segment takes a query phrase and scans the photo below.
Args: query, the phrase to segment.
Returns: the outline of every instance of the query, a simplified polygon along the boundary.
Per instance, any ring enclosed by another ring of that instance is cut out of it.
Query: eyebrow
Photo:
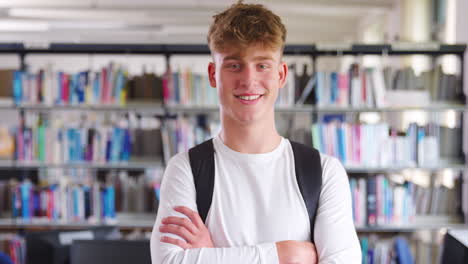
[[[269,60],[274,61],[274,59],[270,56],[257,56],[252,60],[257,61]],[[230,60],[242,60],[240,55],[231,55],[224,58],[225,61]]]

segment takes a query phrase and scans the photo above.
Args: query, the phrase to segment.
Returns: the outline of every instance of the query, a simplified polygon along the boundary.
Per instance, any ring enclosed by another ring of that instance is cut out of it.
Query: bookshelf
[[[10,110],[42,112],[50,112],[58,110],[81,111],[116,112],[136,112],[146,114],[158,115],[184,113],[185,114],[195,114],[216,113],[220,111],[217,106],[167,106],[159,104],[145,103],[138,103],[130,102],[124,106],[100,105],[76,105],[72,106],[56,105],[26,105],[0,104],[0,110]],[[281,113],[346,113],[353,112],[357,113],[364,112],[396,112],[413,111],[434,112],[449,111],[464,112],[466,109],[464,105],[458,104],[435,104],[437,105],[425,106],[403,107],[382,107],[378,108],[362,107],[330,107],[302,106],[288,107],[280,106],[276,107],[275,111]]]
[[[93,169],[130,169],[143,170],[149,168],[160,168],[164,166],[163,162],[156,160],[151,161],[151,160],[144,159],[138,160],[133,161],[123,162],[79,162],[57,163],[51,163],[35,161],[0,160],[0,169],[33,169],[56,168],[70,168]],[[428,166],[395,166],[387,167],[353,166],[344,166],[348,173],[374,173],[397,172],[404,170],[422,170],[431,172],[435,172],[448,169],[454,171],[462,172],[468,167],[461,163],[448,163],[444,165]]]
[[[51,163],[35,161],[26,161],[4,160],[0,160],[0,168],[7,169],[34,169],[57,168],[70,168],[93,169],[130,169],[143,170],[149,168],[159,168],[163,166],[163,162],[156,160],[152,161],[147,159],[137,159],[133,161],[123,162],[78,162],[56,163]]]
[[[356,56],[369,55],[394,56],[417,55],[425,55],[435,57],[445,55],[456,55],[461,62],[462,72],[464,64],[466,45],[448,45],[436,43],[415,44],[405,43],[373,45],[355,44],[325,45],[321,44],[303,45],[287,45],[283,54],[290,56],[306,56],[311,58],[314,71],[317,71],[317,60],[324,56],[338,56],[351,55]],[[26,45],[22,43],[2,43],[0,47],[0,54],[16,54],[20,56],[22,68],[26,69],[25,56],[32,54],[154,54],[163,55],[168,63],[171,57],[175,55],[209,55],[209,48],[205,45],[152,45],[130,44],[80,44],[54,43],[43,46]],[[82,111],[108,113],[124,113],[132,112],[148,115],[157,116],[162,119],[179,115],[216,114],[219,110],[217,106],[206,106],[141,102],[129,102],[124,106],[109,105],[50,105],[34,104],[28,105],[0,104],[0,111],[9,110],[28,112]],[[418,111],[430,113],[453,111],[463,115],[468,107],[462,103],[438,103],[424,106],[388,107],[345,107],[306,105],[294,106],[280,106],[276,109],[278,113],[291,115],[302,114],[308,114],[318,116],[329,114],[356,114],[369,112],[384,113],[396,113],[408,111]],[[82,162],[56,163],[4,160],[0,160],[0,169],[18,169],[72,168],[118,170],[144,170],[150,168],[163,167],[164,163],[160,160],[144,160],[132,159],[127,162]],[[416,169],[435,173],[447,169],[460,173],[465,171],[468,167],[463,160],[449,160],[436,165],[392,166],[344,166],[349,174],[360,174],[394,173],[404,170]],[[418,220],[409,224],[373,226],[356,226],[358,232],[411,232],[419,230],[435,230],[447,227],[468,227],[458,219],[441,219],[427,218]],[[104,224],[102,223],[70,223],[50,222],[46,223],[28,222],[22,222],[15,219],[1,219],[0,224],[0,229],[41,228],[51,228],[60,227],[81,228]],[[152,219],[143,219],[138,215],[130,214],[123,218],[118,213],[116,225],[123,229],[139,228],[151,229],[154,223]],[[461,78],[461,87],[465,81]]]
[[[20,229],[35,230],[39,229],[44,230],[48,230],[58,228],[80,229],[98,226],[115,226],[124,229],[140,229],[148,231],[151,231],[154,225],[154,220],[156,216],[148,214],[126,215],[118,214],[116,223],[109,223],[101,222],[97,223],[83,222],[65,222],[44,220],[36,219],[32,221],[27,221],[9,218],[4,218],[0,220],[0,230],[11,230],[15,231]],[[409,233],[421,230],[438,230],[442,227],[448,229],[461,229],[468,228],[468,225],[460,223],[460,219],[449,219],[446,217],[434,217],[424,217],[411,224],[391,225],[387,225],[371,227],[365,226],[356,226],[357,233],[373,233],[377,232],[382,233]]]

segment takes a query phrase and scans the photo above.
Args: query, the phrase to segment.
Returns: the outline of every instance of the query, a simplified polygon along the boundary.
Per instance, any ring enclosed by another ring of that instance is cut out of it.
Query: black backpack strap
[[[189,150],[189,157],[192,173],[193,174],[196,192],[196,202],[199,215],[205,223],[208,212],[211,206],[214,186],[215,167],[214,150],[212,139],[210,139],[194,147]]]
[[[314,227],[316,214],[318,207],[322,184],[322,170],[320,153],[315,149],[296,142],[290,141],[294,155],[296,178],[309,215],[311,231],[311,242],[314,243]]]

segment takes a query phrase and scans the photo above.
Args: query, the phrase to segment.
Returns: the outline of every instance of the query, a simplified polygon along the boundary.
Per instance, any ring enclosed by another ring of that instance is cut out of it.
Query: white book
[[[385,107],[387,106],[386,97],[385,99],[386,89],[385,82],[383,74],[382,69],[378,68],[376,68],[372,71],[373,75],[373,86],[375,99],[375,103],[376,107]]]
[[[364,74],[366,85],[365,84],[366,90],[366,107],[370,108],[374,107],[374,98],[373,89],[374,91],[373,82],[372,69],[366,69],[366,71],[364,71]]]
[[[405,192],[404,188],[402,186],[398,186],[394,188],[394,201],[393,224],[403,224],[402,220],[403,204]]]
[[[352,92],[351,105],[353,107],[360,107],[361,105],[362,98],[361,89],[362,89],[361,85],[361,81],[358,76],[351,79],[351,94]]]
[[[366,179],[361,177],[358,181],[359,195],[359,212],[358,216],[359,214],[358,226],[362,226],[366,225],[367,219],[367,188]]]
[[[383,212],[385,200],[384,197],[384,178],[385,176],[381,174],[376,176],[376,209],[377,221],[377,225],[384,225],[385,223],[384,210]]]

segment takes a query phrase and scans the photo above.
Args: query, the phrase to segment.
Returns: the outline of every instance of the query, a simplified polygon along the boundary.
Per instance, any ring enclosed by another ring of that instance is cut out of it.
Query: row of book
[[[132,213],[156,213],[158,209],[160,196],[160,186],[162,171],[158,169],[149,170],[144,173],[133,175],[129,174],[127,171],[111,172],[109,182],[115,187],[116,201],[115,206],[117,212]]]
[[[413,264],[415,259],[413,254],[411,250],[411,246],[409,241],[405,237],[401,236],[389,239],[380,239],[375,236],[368,237],[364,236],[360,237],[360,241],[362,253],[362,263],[365,264],[372,264],[370,263],[379,264],[395,263],[406,264]]]
[[[129,127],[108,124],[104,125],[82,124],[74,126],[66,122],[67,118],[50,120],[46,118],[42,118],[41,115],[35,117],[31,115],[27,118],[36,120],[29,122],[20,121],[20,125],[12,130],[15,140],[15,160],[24,161],[35,161],[57,163],[89,161],[100,162],[108,162],[129,161],[131,154],[131,139]]]
[[[200,74],[192,72],[188,67],[184,70],[172,71],[170,67],[164,75],[163,82],[163,94],[164,102],[169,105],[217,105],[218,103],[217,89],[211,87],[207,74]]]
[[[441,263],[443,248],[443,236],[438,232],[419,232],[409,235],[388,236],[372,234],[359,237],[362,253],[362,264],[369,264],[371,263],[378,264],[396,263],[407,264],[419,263],[432,264]]]
[[[26,246],[25,239],[18,235],[12,234],[0,234],[0,255],[2,254],[7,255],[0,259],[3,261],[12,261],[10,262],[6,262],[4,263],[21,264],[26,264]]]
[[[394,102],[400,98],[397,94],[410,95],[409,91],[416,91],[420,96],[419,100],[424,100],[421,96],[425,96],[427,102],[434,101],[462,102],[463,96],[460,79],[457,75],[446,74],[442,72],[442,68],[439,66],[432,70],[423,73],[417,77],[412,68],[395,69],[390,67],[380,68],[363,68],[361,65],[354,63],[347,72],[335,72],[319,71],[312,77],[306,88],[310,93],[314,87],[316,103],[318,107],[330,106],[347,107],[384,107],[402,103],[400,102]]]
[[[144,73],[140,76],[130,76],[124,66],[117,65],[111,62],[99,72],[85,71],[71,74],[53,70],[51,67],[46,67],[35,73],[24,71],[0,70],[0,80],[4,80],[0,87],[0,97],[7,97],[12,96],[16,104],[74,105],[81,104],[93,105],[102,104],[125,105],[128,100],[149,100],[170,105],[193,105],[207,106],[218,105],[217,90],[210,86],[207,74],[195,73],[189,68],[173,70],[170,68],[161,76],[151,73]],[[406,68],[398,69],[389,67],[381,68],[365,68],[357,63],[352,63],[347,71],[341,72],[319,71],[312,75],[307,71],[307,64],[303,65],[302,74],[296,69],[300,66],[292,63],[289,67],[290,71],[285,87],[279,90],[277,105],[285,107],[297,104],[314,104],[320,107],[327,106],[350,107],[383,107],[393,104],[395,100],[393,95],[395,91],[413,91],[424,92],[431,101],[439,101],[462,102],[463,96],[461,85],[461,80],[459,76],[443,73],[441,65],[436,67],[417,76],[412,68]]]
[[[321,152],[338,158],[344,164],[348,166],[386,167],[387,166],[408,166],[423,165],[433,166],[437,165],[440,159],[439,134],[439,126],[431,123],[425,126],[419,126],[415,123],[410,124],[406,132],[398,132],[391,128],[389,124],[383,122],[375,124],[359,124],[344,122],[343,118],[325,120],[319,123],[314,123],[311,128],[312,140],[313,146]]]
[[[176,119],[168,120],[164,123],[164,127],[162,129],[162,136],[164,159],[167,162],[171,157],[180,152],[187,151],[192,147],[203,142],[208,139],[214,137],[220,130],[220,122],[212,120],[208,122],[207,116],[200,115],[195,117],[180,117]]]
[[[57,105],[101,104],[109,104],[124,105],[127,97],[127,91],[126,87],[128,80],[128,74],[124,68],[111,63],[99,72],[84,71],[78,73],[70,74],[59,71],[55,71],[50,67],[40,69],[37,73],[33,73],[26,71],[13,71],[12,88],[13,98],[16,105],[32,104]]]
[[[430,70],[423,72],[417,76],[413,68],[409,67],[398,69],[387,67],[383,69],[386,83],[386,90],[423,90],[428,92],[432,101],[452,101],[463,102],[463,90],[461,82],[461,77],[453,74],[447,74],[443,72],[442,65],[438,65]]]
[[[99,104],[122,106],[126,105],[127,100],[142,101],[148,101],[156,103],[163,103],[163,76],[158,76],[153,73],[143,73],[142,75],[130,76],[124,66],[118,65],[111,62],[108,66],[104,67],[98,72],[88,71],[84,71],[77,73],[67,73],[60,71],[56,71],[50,67],[43,68],[34,73],[28,71],[8,70],[0,70],[0,97],[5,98],[12,98],[15,105],[35,105],[39,104],[51,106],[52,105],[101,105]]]
[[[376,175],[378,176],[367,178],[350,178],[350,185],[353,204],[353,218],[356,226],[400,225],[413,223],[416,215],[454,215],[458,214],[456,201],[461,200],[461,194],[458,193],[456,188],[451,188],[441,185],[436,185],[432,187],[424,187],[408,181],[402,184],[398,184],[390,180],[385,175]]]
[[[415,214],[414,205],[412,198],[413,184],[408,182],[401,186],[396,185],[392,185],[390,181],[382,175],[366,179],[362,178],[358,180],[354,178],[350,179],[350,184],[353,206],[353,218],[356,226],[372,226],[390,224],[407,224],[413,222]]]
[[[14,218],[28,221],[38,219],[46,219],[61,222],[81,222],[88,221],[94,223],[114,223],[116,219],[116,213],[156,213],[158,204],[160,189],[160,182],[162,173],[158,170],[151,170],[131,176],[128,171],[112,171],[105,175],[103,182],[97,180],[97,175],[89,178],[94,173],[86,169],[49,169],[40,176],[38,183],[34,183],[29,180],[24,180],[20,182],[16,180],[0,181],[0,216],[5,217],[9,214]]]
[[[112,186],[107,186],[96,182],[90,185],[68,184],[53,184],[45,186],[34,185],[31,181],[26,180],[22,182],[12,182],[9,187],[12,195],[12,217],[18,219],[29,221],[38,218],[45,218],[52,221],[75,222],[82,222],[88,220],[92,222],[112,222],[116,220],[115,209],[115,188]]]

